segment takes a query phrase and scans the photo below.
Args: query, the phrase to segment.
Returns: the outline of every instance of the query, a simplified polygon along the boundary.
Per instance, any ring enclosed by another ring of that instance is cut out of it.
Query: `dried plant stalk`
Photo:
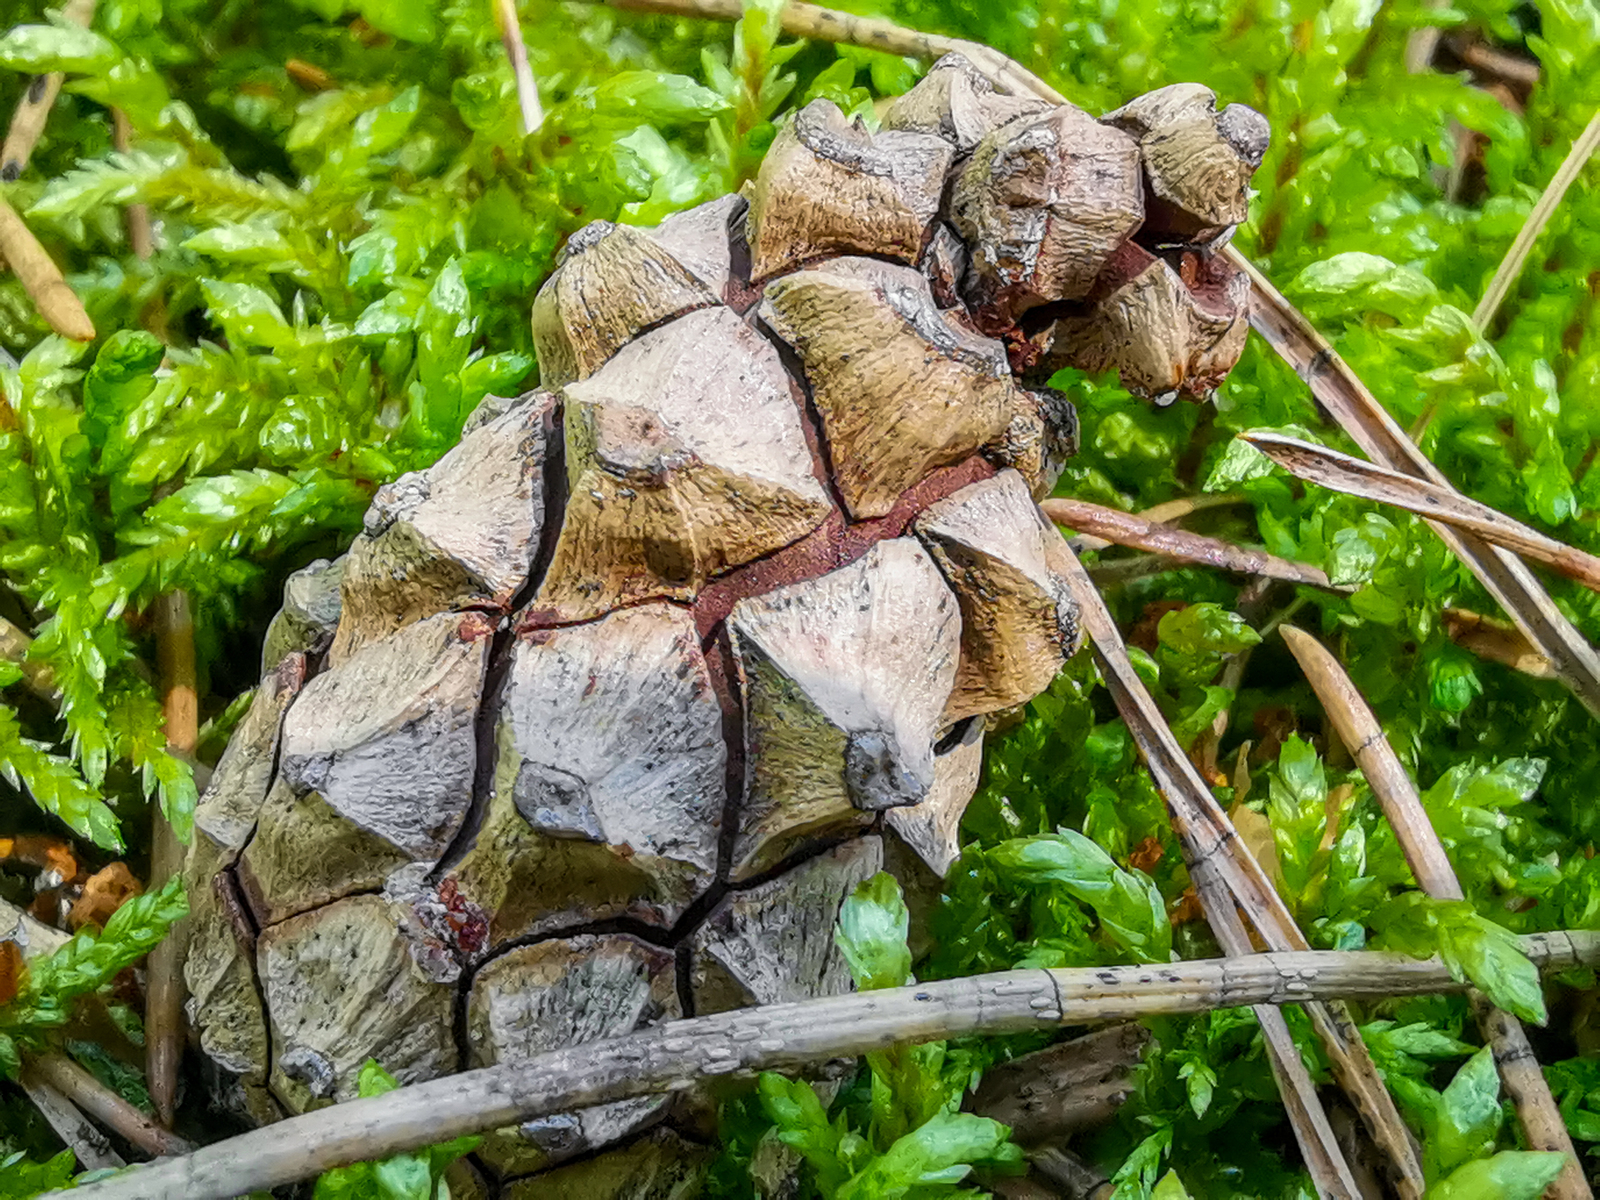
[[[133,1145],[154,1157],[186,1154],[194,1149],[190,1143],[155,1124],[139,1110],[62,1053],[48,1053],[29,1058],[28,1067],[34,1075]]]
[[[170,1129],[175,1115],[177,1074],[182,1052],[184,986],[182,964],[186,924],[180,921],[148,955],[145,1020],[148,1089],[160,1120]],[[186,755],[192,755],[198,742],[198,717],[193,620],[186,591],[176,590],[160,596],[155,605],[159,665],[169,746]],[[156,886],[182,868],[183,850],[169,822],[157,806],[154,810],[151,881]]]
[[[81,302],[65,281],[62,273],[21,218],[7,201],[0,197],[0,255],[16,274],[41,315],[55,332],[77,341],[90,341],[96,336],[94,326]]]
[[[1111,544],[1123,545],[1224,570],[1338,591],[1319,568],[1166,525],[1145,517],[1075,499],[1051,498],[1039,505],[1048,518],[1075,531],[1090,534]]]
[[[83,1171],[124,1167],[125,1163],[100,1130],[94,1126],[70,1100],[48,1082],[34,1068],[24,1068],[18,1080],[26,1094],[60,1139],[74,1154]]]
[[[1521,631],[1513,625],[1466,609],[1445,607],[1441,613],[1441,620],[1448,635],[1454,643],[1486,660],[1496,662],[1533,677],[1543,679],[1555,679],[1555,674],[1546,658],[1536,650]]]
[[[1324,408],[1374,462],[1447,488],[1449,482],[1417,448],[1338,355],[1299,312],[1291,306],[1256,267],[1230,246],[1225,252],[1236,266],[1250,274],[1253,290],[1251,325],[1300,374]],[[1486,588],[1550,664],[1557,676],[1593,714],[1600,718],[1600,655],[1561,613],[1530,570],[1513,554],[1435,520],[1429,525]]]
[[[14,113],[0,152],[0,180],[11,181],[19,177],[26,166],[47,122],[49,114],[65,81],[62,73],[50,73],[32,79]],[[69,21],[86,28],[91,24],[95,8],[95,0],[70,0],[62,9],[62,15]]]
[[[1380,724],[1335,657],[1314,636],[1286,623],[1279,629],[1383,808],[1416,879],[1426,893],[1438,899],[1461,900],[1465,895],[1411,780],[1384,735]],[[1475,990],[1469,993],[1472,1009],[1487,1043],[1491,1045],[1506,1091],[1514,1101],[1525,1136],[1532,1148],[1563,1153],[1567,1161],[1562,1173],[1544,1194],[1552,1200],[1574,1200],[1591,1196],[1567,1129],[1520,1022]]]
[[[511,64],[517,89],[523,133],[529,135],[541,127],[544,117],[536,81],[529,62],[516,7],[515,0],[496,0],[495,12],[508,58]]]
[[[1391,470],[1302,440],[1267,432],[1250,432],[1239,435],[1295,476],[1333,490],[1398,507],[1441,522],[1542,563],[1592,589],[1600,592],[1600,558],[1547,536],[1486,505],[1468,499],[1452,489]]]
[[[1498,312],[1500,306],[1519,277],[1536,242],[1569,188],[1600,144],[1600,110],[1597,110],[1574,143],[1565,159],[1541,195],[1496,271],[1472,316],[1473,325],[1481,331],[1487,328]]]
[[[305,1114],[112,1179],[80,1185],[72,1200],[143,1200],[147,1197],[223,1198],[292,1182],[347,1163],[384,1157],[548,1114],[636,1096],[679,1090],[694,1079],[767,1069],[786,1070],[895,1045],[977,1034],[998,1034],[1250,1005],[1394,997],[1465,990],[1438,959],[1417,960],[1393,953],[1319,951],[1133,966],[1017,970],[755,1008],[663,1023],[628,1035],[573,1045],[525,1061],[472,1070]],[[1600,932],[1566,931],[1522,938],[1523,951],[1546,972],[1600,963]]]
[[[1179,746],[1132,665],[1108,609],[1080,565],[1074,562],[1065,575],[1080,609],[1080,621],[1095,651],[1101,672],[1155,782],[1166,801],[1206,916],[1226,953],[1248,955],[1254,950],[1235,903],[1270,951],[1305,950],[1307,942],[1265,873],[1244,847],[1232,825]],[[1337,1077],[1386,1160],[1396,1189],[1405,1197],[1420,1197],[1424,1189],[1423,1171],[1411,1138],[1344,1004],[1309,1003],[1305,1006]],[[1329,1155],[1319,1142],[1326,1122],[1318,1107],[1307,1124],[1290,1101],[1291,1089],[1283,1091],[1309,1164],[1316,1164],[1312,1154]],[[1350,1171],[1328,1129],[1326,1146],[1347,1179]]]

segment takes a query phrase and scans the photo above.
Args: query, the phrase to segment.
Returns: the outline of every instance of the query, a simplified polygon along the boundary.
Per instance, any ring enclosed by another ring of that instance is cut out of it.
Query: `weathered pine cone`
[[[817,100],[778,136],[753,187],[642,230],[599,222],[578,233],[532,307],[544,389],[479,409],[457,449],[381,490],[349,555],[295,576],[268,642],[261,687],[199,806],[191,854],[190,1020],[219,1100],[257,1123],[351,1097],[368,1056],[406,1082],[533,1054],[687,1014],[836,993],[851,986],[831,936],[841,898],[883,867],[926,898],[955,856],[957,823],[977,781],[986,718],[1036,696],[1078,644],[1074,611],[1058,570],[1069,548],[1038,510],[1077,434],[1070,404],[1024,382],[1065,364],[1109,370],[1153,396],[1207,392],[1234,363],[1244,339],[1244,284],[1207,253],[1240,219],[1266,137],[1262,119],[1191,85],[1162,89],[1097,122],[1079,110],[998,95],[965,61],[952,56],[892,107],[876,135]],[[705,1160],[703,1104],[644,1097],[491,1134],[477,1153],[483,1195],[674,1196]]]

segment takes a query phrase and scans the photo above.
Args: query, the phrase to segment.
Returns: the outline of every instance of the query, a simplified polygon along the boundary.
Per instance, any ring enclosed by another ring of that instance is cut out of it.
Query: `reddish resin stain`
[[[492,639],[498,624],[499,616],[476,611],[469,611],[463,615],[458,625],[458,635],[462,641],[468,643]]]
[[[738,568],[710,582],[691,605],[700,638],[709,638],[739,600],[820,576],[860,559],[879,541],[903,536],[918,513],[961,488],[994,476],[996,468],[985,459],[975,454],[956,466],[939,469],[900,496],[891,512],[881,517],[848,524],[837,510],[810,535],[768,556]]]

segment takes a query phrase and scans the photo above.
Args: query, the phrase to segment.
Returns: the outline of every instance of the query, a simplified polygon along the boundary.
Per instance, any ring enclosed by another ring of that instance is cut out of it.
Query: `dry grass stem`
[[[153,1195],[215,1200],[302,1180],[347,1163],[391,1156],[461,1136],[609,1101],[685,1089],[703,1078],[762,1070],[800,1070],[811,1064],[897,1045],[978,1034],[999,1034],[1260,1004],[1302,1003],[1310,1000],[1375,999],[1463,990],[1441,961],[1377,952],[1304,952],[1135,966],[1016,970],[676,1020],[623,1036],[564,1047],[521,1063],[472,1070],[305,1114],[112,1179],[80,1185],[69,1200],[145,1200]],[[1546,972],[1600,963],[1600,933],[1570,931],[1523,937],[1523,950]]]
[[[129,237],[130,247],[139,259],[148,260],[154,252],[154,234],[148,206],[140,202],[127,205],[125,216]],[[120,108],[113,108],[112,112],[113,124],[113,142],[117,150],[125,153],[132,148],[132,127],[126,115]]]
[[[65,81],[62,73],[51,73],[33,78],[14,112],[3,143],[0,147],[0,181],[9,181],[17,179],[26,167],[47,123],[49,114]],[[91,24],[95,8],[95,0],[70,0],[62,9],[62,14],[67,20],[86,28]]]
[[[1417,881],[1426,893],[1438,899],[1461,900],[1465,894],[1408,774],[1390,746],[1377,719],[1335,657],[1314,636],[1286,623],[1280,630],[1342,740],[1348,746],[1385,813]],[[1577,1200],[1591,1196],[1565,1125],[1520,1022],[1496,1008],[1480,993],[1470,994],[1474,1013],[1498,1065],[1506,1091],[1513,1099],[1529,1146],[1565,1154],[1567,1166],[1545,1194],[1551,1200]]]
[[[1402,508],[1469,533],[1541,563],[1595,590],[1600,592],[1600,558],[1549,537],[1488,506],[1469,499],[1450,488],[1381,467],[1317,445],[1273,433],[1254,432],[1238,435],[1297,477],[1329,489]]]
[[[5,199],[0,198],[0,256],[13,270],[40,314],[55,332],[76,341],[89,341],[95,337],[95,329],[82,303],[66,282],[61,272],[19,215]]]
[[[1136,515],[1144,520],[1165,525],[1174,525],[1193,513],[1216,507],[1222,507],[1248,503],[1247,499],[1238,493],[1206,494],[1202,493],[1178,498],[1139,511]],[[1072,540],[1075,546],[1081,550],[1100,550],[1112,545],[1112,541],[1079,532]]]
[[[1326,341],[1247,259],[1230,247],[1223,253],[1252,278],[1252,326],[1305,381],[1321,405],[1374,462],[1447,488],[1449,482],[1417,448]],[[1600,656],[1555,605],[1532,571],[1514,554],[1436,520],[1429,525],[1505,610],[1562,681],[1595,716],[1600,717]]]
[[[1564,197],[1566,192],[1600,144],[1600,110],[1597,110],[1572,146],[1567,156],[1543,192],[1497,269],[1472,316],[1473,325],[1482,332],[1491,324],[1506,296],[1519,277],[1538,238]]]
[[[1080,621],[1094,649],[1101,673],[1154,781],[1165,800],[1208,921],[1226,954],[1248,956],[1254,950],[1246,920],[1270,951],[1304,950],[1308,944],[1284,903],[1181,748],[1136,673],[1108,610],[1089,578],[1073,560],[1066,578],[1080,608]],[[1305,1006],[1340,1083],[1387,1163],[1395,1187],[1404,1198],[1420,1197],[1424,1189],[1423,1172],[1412,1140],[1344,1004],[1313,1002]],[[1295,1079],[1298,1056],[1291,1042],[1273,1057],[1294,1054],[1277,1077],[1299,1141],[1319,1188],[1332,1195],[1345,1188],[1357,1196],[1353,1177],[1313,1091],[1308,1096]],[[1269,1049],[1275,1044],[1272,1027],[1262,1022]]]
[[[83,1111],[152,1157],[173,1156],[193,1152],[192,1144],[155,1124],[143,1113],[65,1055],[53,1052],[29,1058],[29,1068],[37,1078],[50,1086]]]
[[[1074,499],[1054,498],[1043,501],[1040,508],[1051,521],[1112,544],[1127,546],[1228,571],[1335,590],[1323,570],[1257,550],[1182,530],[1149,518]]]
[[[35,1066],[25,1065],[17,1080],[36,1108],[61,1140],[73,1153],[81,1169],[86,1171],[126,1166],[125,1162],[98,1128],[84,1116],[74,1103],[43,1078]]]
[[[182,965],[186,924],[180,921],[151,952],[147,961],[145,1029],[147,1049],[147,1085],[161,1123],[170,1128],[175,1114],[177,1074],[183,1046],[183,1016],[184,988]],[[153,606],[168,745],[181,754],[192,756],[198,741],[198,713],[193,622],[187,594],[180,589],[161,595]],[[182,867],[182,846],[158,806],[154,810],[151,874],[151,886],[158,886]]]
[[[541,127],[544,117],[536,80],[529,62],[516,7],[515,0],[496,0],[495,12],[505,49],[512,68],[518,95],[523,134],[530,134]]]
[[[1547,680],[1555,678],[1555,674],[1546,658],[1537,651],[1519,629],[1508,622],[1484,616],[1470,610],[1445,607],[1441,613],[1441,620],[1448,635],[1454,643],[1488,661],[1496,662],[1533,677]]]

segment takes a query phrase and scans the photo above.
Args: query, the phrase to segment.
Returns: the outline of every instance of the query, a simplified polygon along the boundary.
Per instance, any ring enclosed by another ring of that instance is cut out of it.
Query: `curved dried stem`
[[[1479,331],[1485,330],[1493,321],[1506,296],[1519,277],[1536,242],[1569,188],[1600,144],[1600,110],[1597,110],[1572,146],[1566,158],[1547,186],[1502,260],[1482,298],[1472,314],[1472,322]]]
[[[50,73],[32,79],[14,113],[0,152],[0,180],[11,181],[20,176],[46,126],[49,114],[65,81],[62,73]],[[70,0],[61,11],[66,19],[86,28],[91,24],[95,8],[95,0]]]
[[[151,1099],[163,1124],[170,1128],[175,1115],[177,1074],[182,1052],[184,985],[182,967],[186,923],[180,921],[148,955],[145,1024],[147,1051],[147,1078]],[[160,675],[169,745],[177,752],[192,756],[198,741],[198,714],[193,621],[186,592],[178,590],[161,595],[154,607]],[[151,881],[156,886],[182,868],[182,847],[158,805],[154,808]]]
[[[153,1157],[174,1156],[191,1152],[194,1148],[189,1142],[159,1127],[143,1113],[65,1055],[55,1052],[31,1057],[27,1068],[38,1078],[130,1143]]]
[[[16,274],[40,314],[55,332],[77,341],[89,341],[95,337],[95,329],[82,303],[66,282],[60,270],[19,215],[4,198],[0,198],[0,255]]]
[[[569,1046],[523,1062],[473,1070],[316,1111],[111,1179],[80,1185],[71,1200],[140,1200],[153,1195],[219,1199],[289,1183],[347,1163],[383,1157],[549,1114],[635,1096],[675,1091],[700,1078],[769,1069],[786,1070],[891,1046],[975,1034],[998,1034],[1250,1005],[1393,997],[1463,990],[1442,962],[1374,952],[1305,952],[1146,965],[1057,970],[1017,970],[672,1021],[624,1036]],[[1545,972],[1600,963],[1600,934],[1572,931],[1524,937],[1523,950]]]
[[[1047,517],[1056,523],[1103,540],[1107,544],[1117,544],[1206,565],[1227,571],[1259,576],[1331,590],[1339,590],[1319,568],[1173,527],[1149,518],[1074,499],[1054,498],[1043,501],[1040,506]]]
[[[1469,499],[1449,488],[1384,468],[1314,444],[1270,432],[1249,432],[1239,435],[1293,475],[1329,489],[1402,508],[1469,533],[1542,563],[1593,590],[1600,591],[1600,558],[1549,537],[1488,506]]]
[[[1280,630],[1341,738],[1352,753],[1384,811],[1418,883],[1431,897],[1453,900],[1464,899],[1464,892],[1408,774],[1389,744],[1378,721],[1335,657],[1313,636],[1288,624]],[[1580,1200],[1591,1196],[1567,1129],[1519,1020],[1497,1009],[1480,992],[1469,992],[1473,1012],[1487,1043],[1491,1046],[1507,1093],[1511,1096],[1530,1147],[1563,1153],[1567,1165],[1545,1194],[1550,1200]]]

